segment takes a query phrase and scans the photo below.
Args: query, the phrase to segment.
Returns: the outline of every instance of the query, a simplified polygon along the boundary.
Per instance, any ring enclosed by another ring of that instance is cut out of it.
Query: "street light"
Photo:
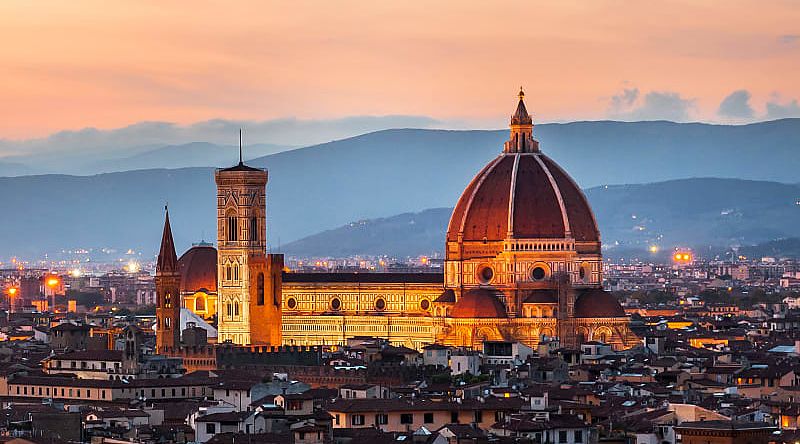
[[[54,314],[55,312],[55,308],[56,304],[55,300],[56,292],[56,288],[61,282],[58,276],[54,275],[50,275],[45,281],[46,286],[50,288],[50,295],[52,300],[52,304],[51,309]]]
[[[15,287],[11,287],[7,289],[8,296],[9,310],[9,311],[13,313],[14,311],[14,299],[17,293],[18,293],[18,289]]]

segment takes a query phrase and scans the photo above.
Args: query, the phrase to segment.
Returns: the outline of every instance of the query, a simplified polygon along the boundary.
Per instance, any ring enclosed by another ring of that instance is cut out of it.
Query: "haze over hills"
[[[237,132],[244,128],[244,141],[247,147],[245,159],[271,154],[293,147],[306,146],[389,128],[429,128],[443,123],[426,116],[402,115],[383,115],[379,116],[351,116],[329,119],[309,119],[281,118],[259,121],[215,119],[184,125],[160,121],[144,121],[122,127],[110,129],[87,128],[61,131],[42,138],[23,140],[0,139],[0,163],[11,162],[25,167],[25,171],[5,170],[0,176],[16,176],[30,174],[72,174],[85,175],[145,168],[176,168],[194,166],[223,166],[239,155],[232,155],[220,163],[218,151],[226,151],[238,144]],[[175,162],[171,152],[186,152],[182,162]],[[126,164],[128,160],[137,163],[135,168]],[[194,142],[208,144],[204,147],[197,146]],[[197,161],[187,163],[190,157]]]
[[[269,168],[268,203],[269,241],[273,247],[355,221],[452,206],[473,175],[501,150],[507,131],[384,130],[383,131],[258,158],[249,164]],[[216,232],[213,168],[185,168],[172,170],[156,169],[83,176],[52,175],[0,178],[7,208],[13,209],[0,234],[0,257],[83,247],[135,248],[151,256],[157,247],[164,202],[169,201],[177,245],[183,249],[203,237],[213,241]],[[723,126],[661,122],[591,122],[539,125],[534,130],[544,152],[556,160],[584,187],[613,183],[638,183],[699,176],[738,177],[796,183],[800,162],[800,118],[740,126]],[[662,194],[651,196],[636,194],[626,197],[626,188],[609,187],[609,195],[591,193],[593,205],[600,217],[607,210],[624,219],[609,218],[602,236],[607,243],[612,232],[631,229],[630,215],[635,211],[667,227],[685,197],[700,207],[728,193],[732,196],[761,185],[744,186],[739,192],[720,184],[707,198],[700,187],[677,183],[651,189]],[[780,235],[782,227],[755,234],[746,226],[752,213],[744,212],[740,231],[725,236],[746,240]],[[627,209],[628,200],[638,195],[642,201]],[[703,235],[716,236],[715,227],[708,227]],[[724,206],[736,213],[736,207],[727,202]],[[709,211],[722,211],[716,204]],[[776,192],[770,189],[753,194]]]
[[[119,159],[100,161],[88,167],[97,172],[112,172],[119,171],[122,166],[127,170],[162,168],[206,167],[216,165],[224,165],[238,158],[238,146],[228,145],[220,145],[204,142],[193,142],[180,145],[170,145],[150,150],[127,157]],[[270,144],[255,144],[247,147],[245,160],[249,161],[256,158],[290,149],[293,147]]]

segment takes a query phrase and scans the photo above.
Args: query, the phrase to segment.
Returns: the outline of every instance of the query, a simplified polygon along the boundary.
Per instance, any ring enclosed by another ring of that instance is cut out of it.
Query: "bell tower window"
[[[258,218],[254,216],[250,218],[250,240],[254,242],[258,242]]]
[[[227,241],[238,241],[238,218],[234,215],[229,215],[227,218]]]

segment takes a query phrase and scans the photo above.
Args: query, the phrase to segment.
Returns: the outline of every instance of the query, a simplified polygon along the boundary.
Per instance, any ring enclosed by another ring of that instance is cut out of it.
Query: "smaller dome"
[[[600,318],[625,317],[626,315],[624,310],[615,297],[609,292],[604,291],[602,288],[591,288],[580,291],[576,299],[574,310],[575,317],[580,318]]]
[[[450,317],[457,318],[506,318],[506,309],[495,292],[482,288],[476,288],[463,293],[456,303],[451,312]]]
[[[217,293],[217,250],[209,244],[202,243],[192,247],[183,254],[178,261],[178,267],[181,278],[180,289],[181,293],[194,293],[201,290],[206,292]]]

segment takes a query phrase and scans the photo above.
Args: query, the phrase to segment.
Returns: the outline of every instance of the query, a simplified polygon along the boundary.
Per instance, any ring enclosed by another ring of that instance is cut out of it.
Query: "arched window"
[[[258,241],[258,218],[254,216],[250,218],[250,240],[254,242]]]
[[[233,267],[233,279],[234,281],[238,281],[239,279],[239,266],[238,264],[234,264]]]
[[[257,277],[257,305],[264,305],[264,290],[265,292],[264,285],[264,274],[260,272]]]
[[[234,316],[237,317],[239,316],[239,304],[240,303],[236,302],[234,304]]]
[[[232,269],[230,264],[227,264],[225,268],[225,272],[226,280],[230,281],[232,278]]]
[[[238,220],[235,214],[230,213],[227,217],[227,241],[238,241]]]

